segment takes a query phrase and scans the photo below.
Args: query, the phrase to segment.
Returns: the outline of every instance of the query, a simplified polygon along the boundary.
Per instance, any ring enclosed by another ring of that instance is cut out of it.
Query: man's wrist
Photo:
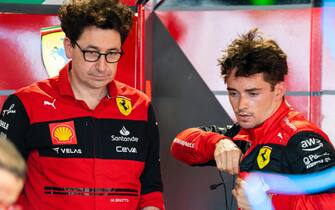
[[[232,139],[228,138],[222,138],[224,139],[220,139],[216,144],[220,144],[225,147],[229,147],[234,146],[238,147],[236,145],[233,141]]]

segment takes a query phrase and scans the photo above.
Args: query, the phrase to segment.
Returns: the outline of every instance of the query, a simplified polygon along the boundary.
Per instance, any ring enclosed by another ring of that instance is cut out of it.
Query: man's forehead
[[[251,75],[253,76],[245,77],[236,77],[228,78],[227,83],[227,90],[249,91],[254,91],[258,90],[269,89],[271,88],[271,84],[265,81],[263,77],[260,75]]]
[[[252,74],[254,75],[246,76],[238,76],[230,75],[227,79],[227,83],[232,83],[236,82],[241,83],[263,83],[261,82],[267,83],[264,79],[263,75],[261,74]]]
[[[77,41],[86,45],[87,46],[92,46],[98,48],[106,48],[110,49],[115,48],[120,48],[121,46],[121,36],[119,32],[117,30],[113,29],[102,29],[97,27],[91,26],[85,28],[80,36]]]

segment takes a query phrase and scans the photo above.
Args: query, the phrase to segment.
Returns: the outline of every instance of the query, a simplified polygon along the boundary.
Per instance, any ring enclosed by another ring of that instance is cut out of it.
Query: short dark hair
[[[219,60],[219,64],[221,68],[221,75],[224,77],[225,81],[232,71],[232,70],[236,68],[235,76],[240,77],[247,77],[254,74],[260,73],[264,73],[264,81],[271,83],[272,88],[279,82],[284,81],[284,76],[288,73],[287,56],[281,49],[275,41],[270,39],[264,39],[257,28],[255,28],[246,33],[241,35],[230,44],[227,49],[224,50],[222,56]]]
[[[8,171],[12,174],[18,178],[23,179],[25,178],[26,170],[26,165],[25,161],[14,145],[3,135],[0,135],[0,169],[3,169]]]
[[[130,8],[120,2],[120,0],[69,0],[68,2],[63,4],[60,8],[58,14],[61,24],[62,29],[66,35],[71,41],[73,43],[77,41],[85,28],[89,26],[95,26],[99,28],[106,29],[113,29],[119,32],[121,36],[121,42],[124,42],[132,25],[133,17],[133,13]]]

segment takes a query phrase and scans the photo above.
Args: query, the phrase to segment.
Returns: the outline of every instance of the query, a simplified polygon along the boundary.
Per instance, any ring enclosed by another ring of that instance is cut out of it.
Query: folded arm
[[[239,126],[235,125],[225,127],[211,126],[187,129],[179,133],[173,141],[171,148],[172,155],[177,159],[189,165],[205,166],[210,165],[216,166],[219,170],[227,172],[231,174],[237,174],[239,169],[239,164],[242,154],[242,146],[245,146],[239,142],[234,142],[230,139],[239,132]]]

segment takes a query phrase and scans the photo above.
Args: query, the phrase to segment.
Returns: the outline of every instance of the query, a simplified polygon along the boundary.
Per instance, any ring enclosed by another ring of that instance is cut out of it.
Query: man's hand
[[[232,193],[236,199],[238,208],[240,208],[242,210],[251,210],[251,208],[246,196],[244,192],[244,188],[243,188],[245,181],[244,182],[241,178],[237,178],[235,185],[235,187],[232,192]]]
[[[159,208],[151,206],[147,206],[149,207],[145,207],[141,210],[161,210]]]
[[[214,159],[215,159],[218,170],[226,172],[233,175],[234,174],[238,174],[239,172],[239,166],[242,153],[241,151],[232,140],[227,139],[223,139],[216,143],[216,147],[214,153]]]

